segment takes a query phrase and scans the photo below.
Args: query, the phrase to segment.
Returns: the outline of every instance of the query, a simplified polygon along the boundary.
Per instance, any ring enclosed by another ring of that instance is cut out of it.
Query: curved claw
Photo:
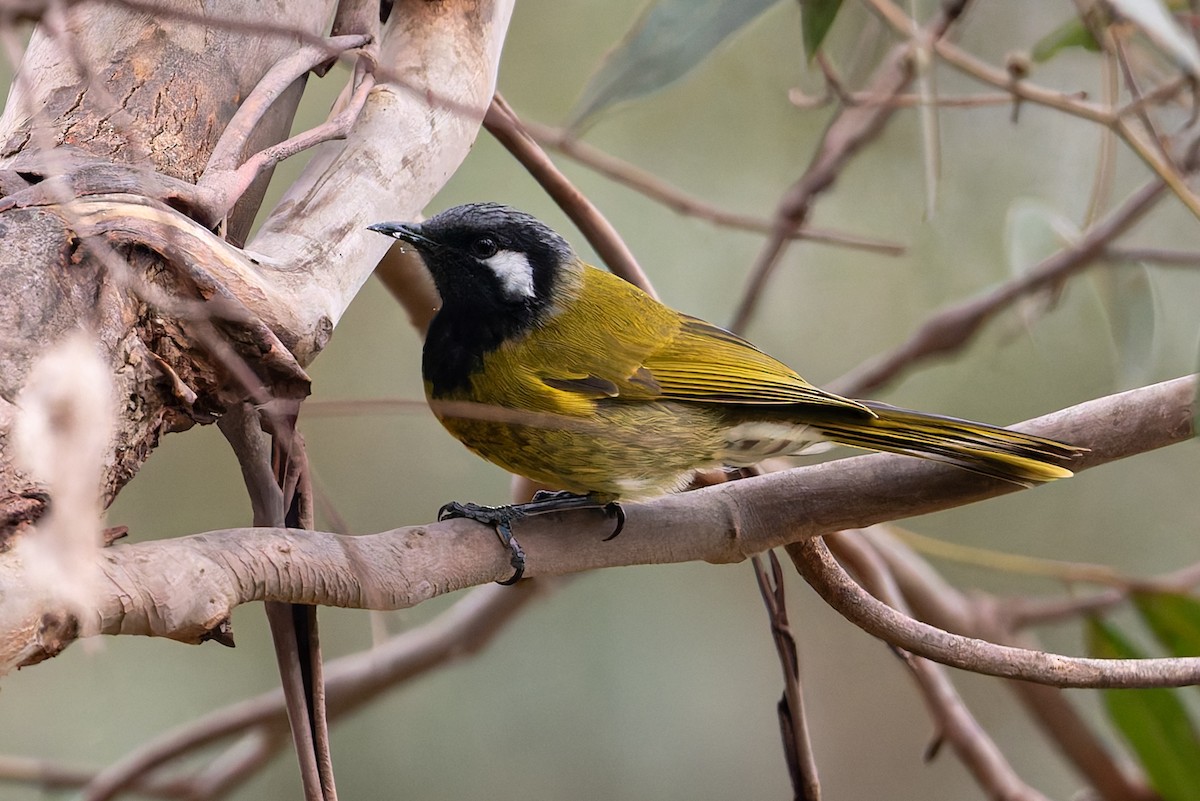
[[[613,540],[622,532],[626,522],[626,514],[621,504],[615,500],[604,505],[602,508],[607,516],[616,518],[616,523],[613,532],[601,541],[607,542]]]
[[[440,507],[437,520],[441,521],[453,518],[469,519],[493,527],[500,541],[510,551],[510,562],[514,570],[514,575],[508,579],[497,583],[504,585],[513,585],[523,577],[526,561],[524,552],[512,532],[511,523],[527,516],[577,509],[601,509],[607,516],[616,520],[614,531],[602,541],[610,541],[622,532],[626,522],[625,511],[618,501],[605,502],[594,495],[581,495],[564,491],[540,491],[535,494],[531,503],[519,505],[487,506],[472,503],[450,502]]]
[[[510,564],[514,570],[514,574],[509,579],[496,582],[503,586],[510,586],[517,583],[523,576],[525,568],[525,553],[513,534],[509,522],[501,522],[496,525],[496,533],[510,551]]]

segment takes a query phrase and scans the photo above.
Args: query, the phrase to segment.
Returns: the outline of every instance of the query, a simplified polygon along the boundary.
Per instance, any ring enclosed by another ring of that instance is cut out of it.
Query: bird
[[[982,423],[904,409],[876,401],[851,399],[820,389],[737,334],[669,307],[620,277],[584,262],[563,237],[532,215],[503,204],[480,202],[451,207],[422,222],[382,222],[367,226],[416,250],[432,277],[442,303],[428,327],[421,360],[425,392],[433,412],[448,432],[480,457],[556,491],[539,493],[531,503],[496,507],[457,503],[444,505],[438,518],[465,517],[492,524],[510,550],[515,582],[524,571],[524,554],[509,524],[529,514],[573,508],[601,508],[625,521],[620,502],[645,500],[683,489],[698,469],[751,467],[770,457],[793,454],[832,443],[931,459],[1025,487],[1073,475],[1067,465],[1083,448]]]

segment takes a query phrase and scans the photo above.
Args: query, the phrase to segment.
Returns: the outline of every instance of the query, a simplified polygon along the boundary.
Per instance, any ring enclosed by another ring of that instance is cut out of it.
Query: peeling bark
[[[305,366],[324,348],[337,321],[387,247],[386,241],[364,230],[369,221],[417,214],[467,154],[491,95],[512,0],[398,3],[383,41],[369,46],[373,85],[360,118],[346,141],[326,143],[248,251],[237,247],[257,207],[262,175],[216,232],[199,222],[217,177],[204,170],[239,106],[273,65],[305,43],[321,44],[334,4],[220,0],[202,7],[179,0],[159,0],[155,13],[111,2],[83,2],[48,11],[32,37],[0,123],[0,304],[0,553],[45,513],[50,495],[14,463],[9,440],[18,395],[38,354],[80,326],[94,333],[112,370],[118,401],[117,430],[100,484],[107,504],[136,473],[163,435],[214,421],[234,402],[298,401],[309,392]],[[243,159],[286,136],[304,78],[285,89],[234,151]]]

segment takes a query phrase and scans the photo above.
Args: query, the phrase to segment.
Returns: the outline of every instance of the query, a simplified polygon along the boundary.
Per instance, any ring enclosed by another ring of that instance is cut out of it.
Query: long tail
[[[941,461],[975,472],[1026,486],[1072,476],[1072,471],[1062,465],[1087,450],[1052,440],[971,421],[911,411],[872,401],[858,401],[877,416],[836,419],[832,416],[811,424],[829,439],[842,444],[872,450],[892,452]]]

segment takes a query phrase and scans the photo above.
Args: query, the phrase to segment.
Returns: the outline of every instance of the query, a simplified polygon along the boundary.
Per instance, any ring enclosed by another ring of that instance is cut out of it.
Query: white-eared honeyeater
[[[848,399],[823,391],[737,335],[666,306],[619,277],[584,263],[562,237],[532,216],[503,205],[478,202],[451,208],[422,223],[377,223],[369,228],[410,244],[422,256],[443,303],[430,325],[422,355],[426,394],[440,422],[472,451],[505,469],[566,492],[521,506],[492,508],[455,504],[444,507],[442,516],[467,516],[494,524],[512,551],[518,578],[524,560],[507,524],[521,514],[590,505],[621,513],[616,501],[644,499],[681,489],[697,468],[747,466],[824,441],[933,459],[1024,486],[1072,475],[1065,465],[1081,448],[984,424],[906,410],[873,401]]]

